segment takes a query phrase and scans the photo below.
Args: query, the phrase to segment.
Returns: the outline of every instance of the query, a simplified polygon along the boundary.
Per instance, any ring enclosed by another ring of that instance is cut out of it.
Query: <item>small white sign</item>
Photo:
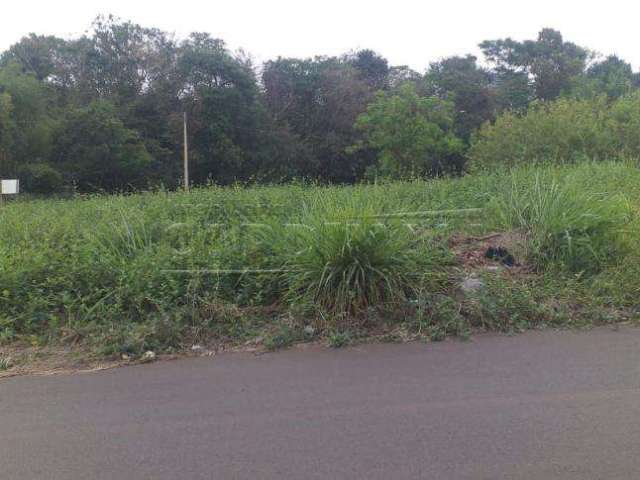
[[[16,179],[8,179],[6,180],[0,180],[0,194],[5,195],[14,195],[18,194],[19,190],[19,181]]]

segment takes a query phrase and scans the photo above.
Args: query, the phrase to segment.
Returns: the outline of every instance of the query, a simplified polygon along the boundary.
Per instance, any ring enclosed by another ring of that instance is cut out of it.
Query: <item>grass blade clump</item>
[[[426,283],[435,282],[439,279],[444,256],[441,250],[435,247],[433,242],[417,236],[399,222],[391,223],[382,223],[371,218],[371,209],[365,205],[358,209],[355,204],[344,205],[323,201],[301,219],[301,227],[287,229],[281,232],[282,246],[288,289],[286,298],[291,304],[308,306],[322,313],[349,318],[356,318],[367,312],[370,308],[388,306],[405,300]]]
[[[519,172],[511,177],[511,183],[491,201],[491,209],[500,227],[522,232],[526,238],[528,261],[539,269],[557,267],[574,272],[594,273],[602,269],[604,265],[622,256],[625,250],[623,229],[631,221],[631,210],[627,201],[622,195],[589,191],[569,176],[562,177],[562,182],[554,176],[538,172],[533,175],[523,176],[528,172]]]

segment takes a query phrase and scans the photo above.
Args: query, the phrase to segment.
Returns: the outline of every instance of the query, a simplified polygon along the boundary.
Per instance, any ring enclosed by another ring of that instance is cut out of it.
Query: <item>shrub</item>
[[[525,115],[508,112],[499,116],[494,124],[485,124],[473,139],[469,154],[471,168],[475,169],[545,162],[558,164],[575,162],[586,159],[599,161],[624,157],[640,157],[640,95],[634,95],[609,103],[605,97],[578,100],[563,99],[550,103],[534,103]]]
[[[45,194],[50,194],[58,192],[62,189],[63,183],[63,178],[60,172],[46,163],[36,163],[32,164],[28,164],[21,168],[19,175],[24,190],[30,193]]]

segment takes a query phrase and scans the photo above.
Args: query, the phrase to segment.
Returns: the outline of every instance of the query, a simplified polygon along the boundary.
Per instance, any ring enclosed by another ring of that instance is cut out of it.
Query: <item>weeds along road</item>
[[[620,328],[576,332],[532,332],[517,336],[475,336],[471,342],[448,341],[440,344],[370,345],[336,351],[316,348],[257,356],[239,354],[152,364],[88,374],[47,377],[18,377],[0,381],[0,476],[3,480],[68,479],[402,479],[628,479],[640,477],[640,329]]]

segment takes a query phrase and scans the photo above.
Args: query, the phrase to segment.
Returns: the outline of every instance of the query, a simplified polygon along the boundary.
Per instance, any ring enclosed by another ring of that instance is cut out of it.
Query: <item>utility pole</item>
[[[188,147],[187,124],[187,114],[185,110],[183,117],[183,127],[184,137],[183,141],[184,145],[184,160],[183,170],[184,176],[184,190],[188,192],[189,190],[189,176],[188,153]]]

